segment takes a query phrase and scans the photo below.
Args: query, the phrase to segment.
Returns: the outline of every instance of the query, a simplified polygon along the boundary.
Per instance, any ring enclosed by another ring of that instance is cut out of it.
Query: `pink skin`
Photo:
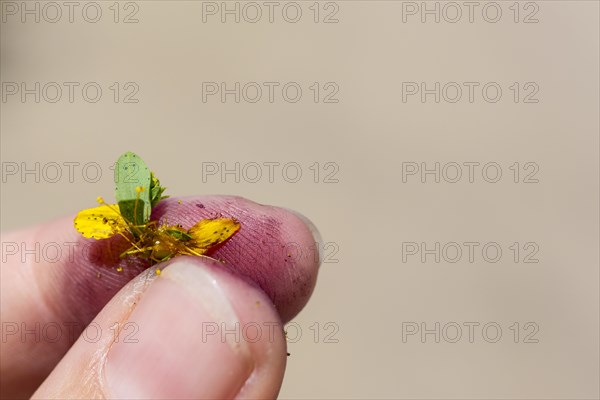
[[[7,257],[2,266],[2,322],[24,323],[32,327],[35,323],[74,322],[74,335],[64,335],[57,343],[18,341],[18,335],[9,337],[7,343],[2,346],[1,368],[3,392],[17,383],[24,393],[31,393],[65,353],[83,329],[124,285],[144,270],[149,264],[139,259],[127,260],[119,259],[118,255],[129,246],[125,240],[117,237],[105,240],[84,239],[73,227],[73,216],[36,228],[3,235],[3,242],[26,243],[26,248],[31,249],[37,241],[43,246],[47,243],[58,243],[62,248],[62,257],[56,262],[35,262],[33,255],[21,262],[21,253]],[[200,220],[219,216],[235,218],[241,222],[240,231],[214,251],[210,256],[225,262],[219,266],[246,283],[259,288],[267,295],[284,323],[294,317],[305,305],[314,289],[319,263],[313,236],[310,229],[300,218],[286,210],[258,204],[239,197],[219,196],[164,199],[152,212],[152,218],[171,224],[181,224],[187,229]],[[63,243],[76,243],[70,258],[69,247]],[[122,272],[117,272],[117,265],[124,267]],[[27,383],[22,382],[27,375]]]

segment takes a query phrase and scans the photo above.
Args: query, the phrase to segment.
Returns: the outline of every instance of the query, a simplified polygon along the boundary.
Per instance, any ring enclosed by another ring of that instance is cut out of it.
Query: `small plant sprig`
[[[166,261],[178,255],[204,256],[210,249],[232,237],[240,228],[240,222],[231,218],[218,218],[201,220],[187,230],[180,225],[161,224],[150,220],[152,209],[164,198],[163,193],[165,189],[139,156],[131,152],[127,152],[118,159],[115,169],[116,195],[117,204],[106,204],[102,197],[96,198],[100,206],[80,211],[74,221],[75,229],[85,237],[100,240],[107,239],[117,235],[125,238],[131,247],[121,253],[120,257],[134,256],[148,259],[153,264]],[[161,272],[157,269],[157,275]]]

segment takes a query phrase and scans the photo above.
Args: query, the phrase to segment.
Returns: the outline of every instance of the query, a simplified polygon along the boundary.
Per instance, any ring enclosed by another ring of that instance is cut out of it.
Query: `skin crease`
[[[27,375],[27,382],[18,385],[23,396],[29,396],[48,374],[86,326],[124,285],[145,270],[149,264],[140,259],[126,260],[119,259],[118,255],[130,246],[125,240],[117,237],[105,240],[84,239],[73,227],[73,216],[33,229],[3,235],[3,242],[26,242],[26,248],[33,248],[36,243],[58,243],[62,248],[62,256],[55,262],[35,262],[34,256],[28,256],[23,264],[20,254],[6,257],[7,261],[2,266],[2,321],[13,321],[31,326],[44,323],[69,322],[72,330],[71,335],[64,335],[55,343],[20,341],[16,335],[3,344],[0,364],[3,396],[7,387],[13,387]],[[203,218],[223,217],[236,218],[242,224],[239,232],[209,255],[223,261],[219,266],[246,283],[261,289],[273,304],[283,323],[294,317],[305,305],[314,289],[319,262],[312,233],[302,220],[287,210],[258,204],[239,197],[225,196],[207,196],[203,197],[169,198],[161,201],[152,211],[152,219],[171,224],[181,224],[187,229]],[[123,272],[117,272],[116,266],[122,266]]]

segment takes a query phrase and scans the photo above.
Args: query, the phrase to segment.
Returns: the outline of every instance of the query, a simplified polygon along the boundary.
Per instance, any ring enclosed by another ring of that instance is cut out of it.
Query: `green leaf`
[[[169,229],[165,231],[167,232],[166,233],[175,238],[181,241],[188,241],[192,239],[192,236],[185,232],[177,229]]]
[[[164,187],[160,186],[160,181],[155,177],[153,173],[151,173],[150,197],[151,205],[152,209],[161,199],[167,198],[169,196],[162,196],[162,193],[167,189]]]
[[[132,152],[127,152],[118,159],[115,169],[116,197],[122,216],[134,225],[140,225],[144,224],[149,220],[151,211],[151,193],[152,174],[142,159]],[[137,188],[141,188],[140,192]]]

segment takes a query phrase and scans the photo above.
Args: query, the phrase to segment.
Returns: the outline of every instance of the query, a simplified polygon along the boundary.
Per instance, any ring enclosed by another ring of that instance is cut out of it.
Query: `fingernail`
[[[122,328],[118,340],[108,352],[105,373],[107,397],[128,399],[175,398],[231,398],[235,396],[253,371],[253,360],[246,343],[235,334],[239,327],[239,319],[222,286],[211,271],[212,267],[199,261],[192,262],[184,258],[168,265],[150,286],[126,322],[121,324]]]
[[[284,210],[288,211],[296,216],[305,223],[311,233],[315,243],[318,252],[319,260],[319,266],[323,261],[323,242],[322,237],[318,229],[314,223],[307,217],[295,210],[286,208]]]

